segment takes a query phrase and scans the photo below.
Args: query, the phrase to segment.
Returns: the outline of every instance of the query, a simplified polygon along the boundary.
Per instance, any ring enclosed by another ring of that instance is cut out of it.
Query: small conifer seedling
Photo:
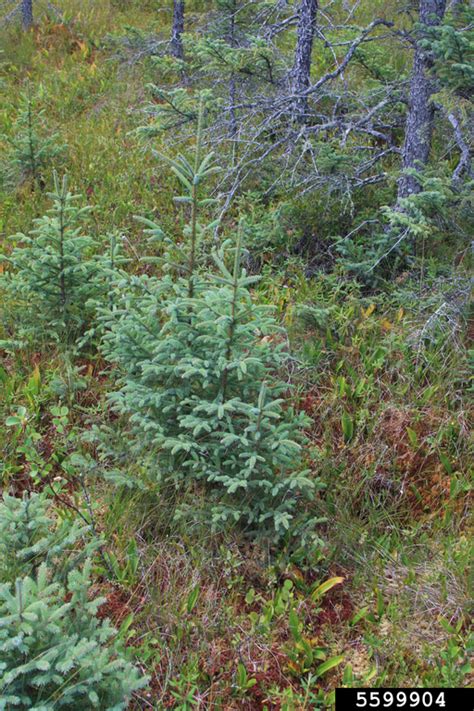
[[[46,125],[45,111],[36,108],[34,99],[28,91],[21,95],[19,111],[10,134],[1,137],[7,145],[7,159],[1,168],[2,178],[0,182],[7,186],[13,187],[30,180],[34,188],[44,188],[46,172],[50,169],[55,159],[59,158],[64,152],[66,147],[60,141],[58,134],[49,132]]]
[[[120,389],[109,396],[116,410],[129,417],[138,442],[151,454],[158,479],[177,483],[191,480],[203,482],[212,502],[212,522],[216,527],[227,521],[237,522],[253,535],[264,533],[274,538],[286,535],[302,498],[310,497],[315,485],[301,465],[302,430],[306,419],[286,406],[281,396],[289,388],[278,376],[288,358],[282,333],[268,307],[256,304],[250,289],[259,277],[248,276],[241,266],[240,240],[233,249],[233,265],[228,269],[225,248],[213,253],[214,271],[205,271],[205,260],[197,261],[197,243],[204,230],[197,228],[197,201],[192,199],[201,171],[204,178],[212,173],[212,155],[193,163],[181,157],[172,164],[173,171],[187,189],[185,203],[191,206],[190,221],[184,232],[186,239],[177,251],[181,259],[176,280],[148,277],[137,281],[109,322],[109,329],[104,340],[104,352],[112,362],[119,364],[122,374]],[[165,253],[158,261],[164,265],[176,261],[176,247],[155,224],[147,221],[149,233],[165,242]]]
[[[31,338],[40,334],[51,342],[71,345],[81,336],[94,318],[97,303],[107,289],[107,278],[100,261],[92,255],[97,245],[94,239],[83,232],[83,221],[91,208],[78,206],[79,197],[69,191],[67,178],[60,179],[54,173],[54,191],[49,194],[54,204],[46,215],[35,220],[35,226],[29,235],[18,234],[13,237],[17,245],[6,260],[13,268],[4,275],[4,282],[18,326],[16,335],[19,340]]]

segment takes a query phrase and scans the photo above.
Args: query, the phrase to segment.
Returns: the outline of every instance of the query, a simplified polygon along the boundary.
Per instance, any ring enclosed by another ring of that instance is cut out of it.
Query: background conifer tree
[[[155,101],[144,108],[151,118],[151,122],[139,130],[144,135],[153,136],[160,132],[188,126],[193,132],[198,118],[200,101],[204,96],[207,110],[207,128],[214,144],[218,142],[226,146],[230,140],[232,148],[236,148],[236,139],[240,124],[238,104],[245,101],[254,101],[256,96],[267,96],[269,87],[273,87],[282,74],[282,64],[275,49],[265,36],[265,29],[282,10],[276,3],[254,2],[250,4],[239,0],[217,0],[204,27],[200,27],[197,34],[182,34],[183,52],[171,63],[168,57],[155,57],[154,62],[160,77],[166,77],[167,82],[148,84],[148,90]],[[170,89],[169,78],[176,80],[176,85]],[[184,87],[182,80],[184,75],[186,79]]]
[[[45,109],[37,109],[35,99],[30,90],[21,95],[18,113],[10,134],[1,136],[7,146],[7,155],[1,166],[1,181],[4,185],[12,187],[30,180],[34,188],[44,188],[46,181],[46,172],[57,158],[64,153],[66,146],[62,144],[57,133],[48,131],[47,123],[45,117]]]
[[[21,339],[41,331],[49,340],[69,344],[73,343],[84,331],[94,317],[96,303],[105,286],[100,284],[101,263],[92,256],[97,244],[93,238],[83,233],[83,221],[91,208],[78,206],[79,195],[74,195],[69,191],[67,177],[61,180],[54,173],[54,191],[48,194],[54,204],[46,215],[35,220],[35,227],[29,235],[19,234],[13,237],[16,243],[20,242],[22,246],[15,247],[7,260],[13,269],[4,276],[5,286],[17,312],[17,337]]]

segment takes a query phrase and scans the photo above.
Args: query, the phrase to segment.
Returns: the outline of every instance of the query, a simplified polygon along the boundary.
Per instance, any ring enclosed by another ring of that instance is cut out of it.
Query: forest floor
[[[427,341],[422,330],[443,298],[426,273],[423,279],[406,274],[384,291],[368,295],[357,284],[332,273],[305,279],[303,266],[296,258],[284,268],[273,268],[270,256],[256,291],[261,302],[275,304],[280,322],[287,327],[296,361],[294,402],[309,415],[307,463],[326,485],[312,506],[320,519],[320,544],[309,563],[244,542],[237,531],[213,536],[199,516],[192,531],[171,521],[172,503],[97,481],[90,486],[96,520],[108,543],[115,576],[98,577],[96,587],[108,599],[100,614],[109,615],[127,639],[132,654],[152,678],[150,688],[137,695],[135,708],[310,709],[332,705],[332,691],[339,685],[367,687],[463,686],[469,684],[469,559],[469,413],[467,396],[469,335],[461,322],[457,331]],[[65,162],[72,187],[92,205],[91,231],[100,237],[117,228],[126,236],[131,255],[142,253],[143,237],[133,215],[158,216],[173,225],[173,178],[158,170],[150,150],[133,135],[153,69],[143,63],[119,62],[103,37],[131,25],[152,31],[162,22],[148,9],[115,10],[106,3],[70,2],[74,22],[44,21],[27,37],[11,32],[4,40],[0,69],[0,134],[10,132],[20,87],[27,79],[37,90],[49,123],[68,147]],[[54,479],[84,431],[110,417],[105,395],[111,373],[99,356],[75,364],[79,371],[57,350],[34,348],[11,357],[5,353],[0,366],[0,416],[3,421],[20,406],[26,407],[38,436],[32,445],[0,425],[4,485],[29,486],[29,470],[37,465]],[[32,219],[45,211],[49,199],[25,187],[13,193],[0,192],[0,239],[31,228]],[[81,488],[72,486],[62,499],[81,508]],[[185,499],[198,507],[199,491],[185,492]],[[64,383],[73,378],[77,384],[64,397]],[[57,406],[65,407],[59,428]]]

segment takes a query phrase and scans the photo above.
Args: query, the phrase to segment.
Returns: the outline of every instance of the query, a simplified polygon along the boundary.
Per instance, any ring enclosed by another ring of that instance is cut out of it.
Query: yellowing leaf
[[[86,56],[88,52],[87,44],[84,41],[77,39],[74,41],[75,48],[79,50],[83,56]]]
[[[39,383],[41,379],[39,366],[40,365],[36,364],[32,374],[31,376],[31,380],[37,384]]]
[[[399,322],[401,321],[404,315],[404,311],[403,307],[400,307],[397,313],[396,317],[396,321]]]
[[[288,662],[288,667],[293,671],[299,674],[301,672],[301,668],[300,665],[295,662],[291,660],[289,661]]]
[[[375,311],[376,306],[375,304],[371,304],[368,308],[364,310],[363,308],[361,309],[364,320],[365,319],[369,318],[371,314]]]
[[[393,326],[389,320],[385,318],[381,320],[381,323],[382,329],[386,331],[390,331],[393,327]]]
[[[335,586],[342,583],[346,579],[343,577],[337,576],[329,579],[324,582],[312,591],[311,596],[314,601],[318,599]]]

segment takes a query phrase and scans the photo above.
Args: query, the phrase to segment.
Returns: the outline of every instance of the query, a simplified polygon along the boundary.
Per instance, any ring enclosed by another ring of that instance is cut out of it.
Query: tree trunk
[[[182,40],[182,35],[184,31],[184,12],[185,4],[184,0],[174,0],[173,7],[173,20],[171,38],[170,46],[171,54],[178,59],[182,59],[184,55]]]
[[[32,0],[22,0],[21,5],[22,26],[25,31],[29,30],[33,24],[33,13]]]
[[[229,84],[230,121],[229,130],[230,136],[233,137],[237,134],[237,122],[235,105],[236,103],[236,81],[234,72],[232,72],[230,77]],[[235,20],[237,9],[236,0],[233,0],[231,7],[229,8],[231,12],[230,18],[229,35],[228,40],[229,44],[232,48],[236,48],[236,42],[235,33],[236,29],[235,24]]]
[[[430,152],[434,115],[434,106],[431,100],[431,96],[436,90],[436,82],[429,74],[431,63],[429,55],[420,45],[418,40],[416,44],[410,87],[409,106],[405,130],[405,137],[402,156],[404,170],[423,167],[427,164]],[[425,25],[434,26],[439,25],[443,19],[446,7],[446,0],[419,0],[419,21]],[[399,180],[398,187],[398,199],[420,192],[421,186],[414,176],[402,175]]]
[[[294,63],[292,71],[292,91],[295,96],[293,107],[294,112],[299,121],[305,122],[308,111],[308,98],[305,96],[300,96],[310,87],[310,80],[311,60],[316,24],[316,20],[318,5],[317,0],[301,0],[300,8],[298,12],[297,41],[295,53]]]

